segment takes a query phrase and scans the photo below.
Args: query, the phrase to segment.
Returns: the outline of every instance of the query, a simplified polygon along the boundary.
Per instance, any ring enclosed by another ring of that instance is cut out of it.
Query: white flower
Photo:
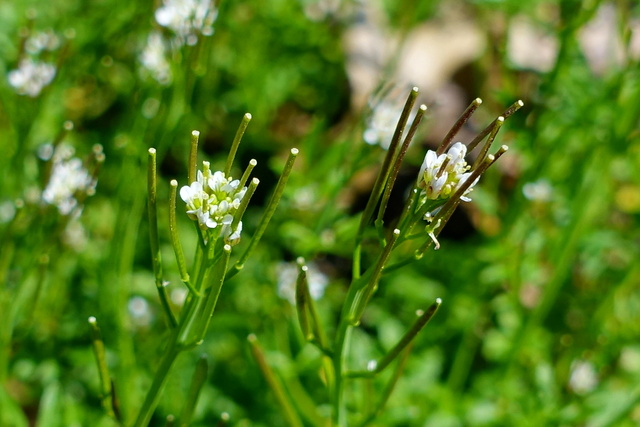
[[[591,391],[594,390],[598,383],[598,380],[595,368],[591,362],[583,360],[575,360],[571,365],[571,371],[569,381],[570,388],[577,394],[586,394]]]
[[[14,217],[16,213],[16,206],[15,202],[8,200],[4,200],[6,201],[0,202],[0,224],[4,224],[10,222]]]
[[[466,147],[462,142],[457,142],[451,146],[446,154],[437,155],[434,151],[430,150],[426,153],[418,178],[418,187],[422,189],[422,196],[429,200],[446,199],[450,197],[459,188],[464,184],[471,174],[469,171],[470,167],[465,160],[466,152]],[[477,182],[477,178],[460,198],[464,201],[472,200],[466,196]]]
[[[152,32],[148,37],[145,47],[140,56],[140,61],[142,65],[153,78],[159,83],[163,85],[168,85],[171,81],[172,77],[170,65],[167,59],[167,50],[162,35],[158,32]]]
[[[177,41],[179,45],[185,44],[192,45],[196,45],[198,33],[207,36],[213,34],[213,24],[217,16],[217,10],[210,0],[163,0],[163,5],[155,11],[155,18],[159,25],[170,29],[177,35]]]
[[[219,228],[221,234],[229,244],[234,245],[239,242],[242,225],[241,220],[235,230],[230,230],[235,215],[247,190],[246,186],[239,189],[240,185],[239,179],[234,181],[231,177],[227,178],[223,172],[218,171],[212,174],[209,162],[203,162],[203,171],[197,171],[197,179],[188,186],[183,186],[180,190],[180,196],[187,206],[187,214],[193,220],[197,220],[202,230]]]
[[[25,58],[20,61],[18,69],[12,70],[8,73],[8,82],[16,91],[19,95],[26,95],[34,98],[38,96],[44,87],[51,83],[56,73],[56,69],[54,65],[48,63],[35,61],[30,58]]]
[[[528,200],[535,201],[545,202],[551,200],[553,193],[553,189],[551,185],[547,180],[543,179],[538,180],[533,182],[529,182],[524,185],[522,189],[523,194]]]
[[[57,49],[60,45],[60,39],[52,30],[48,30],[43,32],[37,32],[29,36],[25,43],[25,51],[32,55],[37,55],[44,51],[53,51]]]
[[[140,296],[135,296],[129,299],[127,306],[132,322],[136,327],[143,328],[148,327],[152,322],[154,317],[149,304],[147,300]]]
[[[363,138],[365,142],[371,145],[378,145],[385,149],[389,148],[396,126],[402,112],[402,106],[383,101],[373,108],[371,115],[367,121],[367,126],[363,134]]]
[[[62,215],[68,215],[79,205],[75,196],[80,192],[90,193],[96,185],[95,181],[88,171],[84,167],[81,160],[75,157],[70,158],[72,151],[67,151],[64,156],[54,155],[51,173],[48,183],[42,194],[42,200],[48,204],[56,206]],[[65,148],[60,151],[64,152]]]
[[[296,284],[298,275],[298,265],[294,262],[282,262],[277,267],[277,291],[280,298],[288,300],[293,305],[295,305]],[[322,297],[329,282],[328,277],[317,267],[315,263],[308,263],[307,278],[309,290],[312,299],[317,300]]]

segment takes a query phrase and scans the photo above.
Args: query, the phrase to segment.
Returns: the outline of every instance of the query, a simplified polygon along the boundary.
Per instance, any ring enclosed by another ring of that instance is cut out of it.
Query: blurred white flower
[[[197,220],[202,230],[219,228],[222,236],[229,244],[234,245],[239,242],[242,225],[241,220],[235,230],[231,230],[233,219],[247,190],[246,186],[239,189],[240,185],[239,180],[234,180],[230,177],[226,177],[224,173],[219,171],[211,173],[209,162],[204,161],[203,166],[203,171],[197,171],[197,179],[188,186],[183,186],[180,190],[180,196],[187,205],[187,214],[193,220]]]
[[[396,126],[402,112],[402,106],[386,101],[382,101],[373,108],[371,114],[366,123],[366,128],[363,134],[363,138],[365,142],[371,145],[378,145],[385,149],[389,148]]]
[[[295,305],[296,284],[298,275],[298,264],[294,262],[282,262],[277,267],[277,291],[280,298],[288,300],[293,305]],[[307,280],[311,297],[315,300],[321,299],[329,282],[328,276],[322,273],[315,263],[308,263]]]
[[[595,389],[598,383],[596,371],[592,363],[584,360],[574,360],[571,366],[571,371],[569,381],[569,386],[575,393],[583,395],[588,393]]]
[[[167,85],[171,82],[172,77],[170,65],[167,59],[167,50],[162,36],[159,32],[155,31],[148,36],[146,44],[140,56],[140,62],[148,74],[159,83],[163,85]]]
[[[38,32],[31,34],[25,42],[25,51],[32,55],[37,55],[43,51],[54,51],[60,47],[60,38],[51,30],[47,30],[42,32]]]
[[[76,157],[71,157],[73,154],[73,150],[61,145],[53,157],[51,173],[48,183],[42,194],[42,200],[48,204],[56,206],[62,215],[68,215],[79,205],[75,195],[81,192],[90,194],[95,187],[96,182],[89,172],[85,168],[81,160]]]
[[[313,0],[309,2],[304,2],[304,12],[307,18],[313,21],[320,21],[327,18],[329,16],[336,14],[338,11],[340,6],[341,0]]]
[[[77,219],[75,219],[70,221],[65,228],[62,237],[63,242],[70,248],[79,253],[86,248],[88,241],[88,237],[85,229],[81,222]]]
[[[153,319],[153,315],[150,308],[149,304],[146,299],[140,296],[135,296],[131,298],[130,297],[127,307],[133,323],[136,327],[146,327],[150,325]]]
[[[13,219],[16,213],[16,206],[14,202],[10,200],[6,200],[0,203],[0,224],[8,223]]]
[[[163,0],[163,5],[156,10],[155,14],[155,18],[159,25],[171,29],[176,35],[178,44],[196,45],[198,34],[209,36],[213,34],[213,24],[217,17],[217,10],[211,0]]]
[[[523,194],[528,200],[535,201],[542,201],[542,202],[551,200],[553,193],[553,189],[551,185],[547,180],[543,179],[538,180],[533,182],[525,183],[522,189]]]
[[[44,87],[51,83],[56,73],[56,67],[48,63],[36,61],[30,58],[23,58],[20,62],[18,68],[8,73],[8,82],[16,91],[19,95],[26,95],[34,98],[38,96]]]
[[[465,160],[467,147],[462,143],[458,142],[451,146],[446,154],[437,155],[435,151],[430,150],[426,153],[418,178],[418,186],[422,192],[422,196],[429,200],[446,199],[450,197],[470,176],[470,167]],[[472,201],[466,195],[472,190],[477,181],[477,178],[460,198],[464,201]]]
[[[171,302],[177,306],[182,306],[185,302],[188,294],[188,290],[186,288],[182,287],[178,287],[171,290],[170,295]]]

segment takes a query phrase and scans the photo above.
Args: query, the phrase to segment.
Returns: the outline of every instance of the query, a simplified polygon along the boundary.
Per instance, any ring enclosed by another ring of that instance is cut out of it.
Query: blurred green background
[[[200,156],[220,168],[244,113],[254,115],[239,150],[234,177],[255,157],[261,185],[244,222],[250,236],[291,147],[302,151],[280,206],[256,253],[241,273],[226,283],[205,344],[180,359],[152,423],[162,426],[167,415],[180,412],[196,359],[205,352],[211,368],[194,416],[194,425],[215,425],[222,412],[230,413],[231,425],[277,426],[285,423],[247,345],[246,336],[255,333],[290,392],[305,387],[322,412],[328,411],[315,352],[303,343],[292,304],[277,293],[285,263],[303,255],[329,283],[317,304],[331,335],[348,285],[352,233],[385,150],[362,140],[384,92],[402,100],[413,84],[421,89],[420,101],[428,105],[427,121],[410,151],[399,182],[409,188],[427,149],[435,146],[470,101],[480,95],[485,103],[458,137],[464,142],[519,98],[526,106],[508,120],[496,142],[512,149],[489,171],[443,232],[440,249],[404,269],[385,276],[356,336],[352,362],[359,366],[389,350],[410,324],[415,312],[440,297],[444,305],[417,340],[403,376],[376,426],[632,426],[640,424],[640,131],[640,9],[636,2],[471,0],[466,1],[228,0],[219,3],[212,36],[199,35],[196,45],[165,45],[170,77],[157,80],[140,57],[153,31],[170,41],[173,33],[155,22],[153,2],[51,0],[0,3],[0,75],[18,69],[27,35],[50,29],[59,36],[59,46],[40,55],[58,67],[54,80],[35,97],[18,94],[7,78],[0,79],[0,383],[0,426],[114,425],[100,408],[99,385],[86,319],[95,315],[101,327],[122,416],[130,422],[148,389],[167,331],[154,287],[146,219],[146,157],[149,146],[158,149],[160,232],[165,270],[177,310],[181,286],[167,232],[168,181],[175,178],[185,186],[190,130],[201,131]],[[87,198],[80,218],[68,218],[40,201],[48,164],[39,157],[39,148],[54,140],[69,119],[75,126],[63,139],[83,159],[100,143],[106,156],[94,195]],[[196,238],[186,216],[180,216],[183,247],[192,248]],[[378,396],[382,382],[356,383],[365,396]],[[367,397],[353,407],[367,407]]]

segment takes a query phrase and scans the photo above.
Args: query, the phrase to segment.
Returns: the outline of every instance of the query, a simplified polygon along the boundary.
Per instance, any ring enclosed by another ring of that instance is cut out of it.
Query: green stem
[[[284,388],[267,362],[263,352],[255,335],[251,334],[248,338],[251,348],[252,353],[265,379],[275,395],[276,399],[282,410],[288,425],[292,427],[302,427],[303,425],[294,409],[292,404],[289,398],[285,392]]]
[[[194,410],[204,383],[206,381],[208,372],[208,363],[206,355],[202,355],[198,360],[193,374],[189,391],[181,414],[179,418],[179,427],[186,427],[190,425]]]
[[[174,331],[173,337],[162,358],[150,389],[134,424],[134,427],[148,427],[152,415],[159,401],[160,396],[168,378],[168,375],[181,350],[177,347],[175,338],[178,331]]]

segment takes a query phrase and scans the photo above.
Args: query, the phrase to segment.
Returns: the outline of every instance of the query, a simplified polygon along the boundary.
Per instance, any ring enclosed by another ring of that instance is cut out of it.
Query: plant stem
[[[181,350],[176,346],[177,330],[172,335],[172,339],[161,360],[160,365],[157,371],[150,389],[146,397],[142,407],[134,424],[134,427],[147,427],[151,417],[158,403],[161,392],[165,385],[170,371]]]

